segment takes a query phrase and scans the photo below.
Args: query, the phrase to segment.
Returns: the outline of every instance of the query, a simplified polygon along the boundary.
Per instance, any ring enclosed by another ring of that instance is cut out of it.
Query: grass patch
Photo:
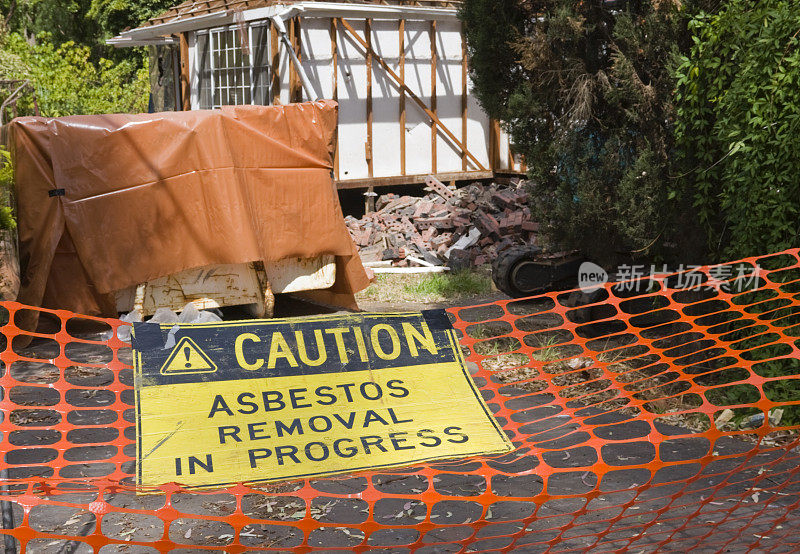
[[[355,297],[359,300],[368,300],[380,302],[417,302],[421,303],[440,302],[472,296],[487,294],[493,291],[493,284],[489,276],[473,271],[466,270],[452,273],[410,274],[381,274],[377,275],[375,282]]]
[[[469,271],[460,271],[451,273],[438,273],[426,274],[419,282],[404,284],[403,289],[406,293],[419,296],[440,296],[444,298],[454,298],[464,296],[483,294],[490,292],[492,287],[491,279],[481,274]]]
[[[555,346],[557,341],[555,337],[546,337],[539,340],[538,350],[535,350],[531,355],[533,359],[542,362],[553,362],[562,359],[564,356],[557,346]]]

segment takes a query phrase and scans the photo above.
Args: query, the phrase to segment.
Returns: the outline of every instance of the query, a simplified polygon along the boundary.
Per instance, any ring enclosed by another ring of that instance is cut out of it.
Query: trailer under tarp
[[[11,121],[8,131],[15,163],[22,279],[19,301],[27,304],[77,311],[92,315],[117,315],[114,292],[189,269],[216,264],[270,263],[289,258],[312,258],[328,255],[336,258],[336,280],[331,288],[312,292],[316,300],[348,308],[356,308],[354,293],[366,287],[369,282],[346,227],[331,175],[338,107],[332,100],[279,106],[242,106],[213,110],[148,114],[75,116],[59,118],[25,117]]]

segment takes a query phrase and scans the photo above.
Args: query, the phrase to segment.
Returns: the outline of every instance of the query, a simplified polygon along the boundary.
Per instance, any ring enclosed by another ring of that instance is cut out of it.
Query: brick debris
[[[421,259],[431,265],[447,265],[455,269],[491,263],[501,251],[513,246],[536,244],[538,224],[532,220],[525,183],[517,181],[506,184],[495,183],[487,184],[476,182],[458,189],[446,185],[432,177],[427,177],[425,190],[429,193],[420,197],[389,193],[376,198],[376,210],[358,219],[347,215],[345,222],[364,262],[391,260],[396,267],[419,265],[408,257]]]

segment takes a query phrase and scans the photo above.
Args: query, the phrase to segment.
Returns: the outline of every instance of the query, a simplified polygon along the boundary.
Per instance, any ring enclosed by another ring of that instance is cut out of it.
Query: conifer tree
[[[670,191],[670,168],[674,147],[672,94],[675,86],[672,71],[685,25],[678,0],[625,1],[583,0],[465,0],[460,14],[466,25],[471,77],[477,97],[488,113],[505,124],[517,152],[524,154],[534,190],[532,207],[540,222],[545,240],[554,248],[576,248],[606,266],[637,256],[670,256],[664,245],[676,242],[685,245],[680,233],[693,234],[690,217],[683,225],[675,219],[682,211]]]

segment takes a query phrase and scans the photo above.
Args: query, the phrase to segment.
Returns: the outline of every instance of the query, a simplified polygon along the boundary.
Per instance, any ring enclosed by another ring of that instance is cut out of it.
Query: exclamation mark
[[[192,364],[189,360],[190,356],[190,349],[187,345],[185,348],[184,346],[184,352],[186,359],[185,367],[187,368],[191,368]]]

